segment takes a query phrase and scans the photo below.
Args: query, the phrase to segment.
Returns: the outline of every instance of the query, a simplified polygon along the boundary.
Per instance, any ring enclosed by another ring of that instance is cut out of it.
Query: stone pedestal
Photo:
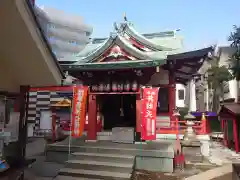
[[[181,145],[182,151],[185,157],[185,161],[196,162],[201,162],[203,161],[203,157],[201,153],[201,145],[200,141],[196,140],[194,141],[185,141],[181,142]]]
[[[134,128],[124,127],[116,127],[112,129],[112,142],[123,143],[128,143],[133,144],[134,142],[135,136],[134,138],[135,131],[134,133]]]

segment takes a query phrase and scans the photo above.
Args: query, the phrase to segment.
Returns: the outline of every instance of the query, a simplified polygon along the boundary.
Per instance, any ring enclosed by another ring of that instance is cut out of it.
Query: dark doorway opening
[[[134,127],[135,129],[136,123],[136,95],[128,95],[130,94],[124,95],[119,94],[115,94],[113,95],[103,95],[101,98],[101,111],[104,118],[104,130],[112,130],[112,128],[117,127]]]

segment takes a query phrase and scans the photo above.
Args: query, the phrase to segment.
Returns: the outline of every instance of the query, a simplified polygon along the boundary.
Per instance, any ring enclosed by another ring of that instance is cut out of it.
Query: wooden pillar
[[[54,143],[56,139],[56,109],[54,108],[52,108],[52,143]]]
[[[88,108],[88,130],[87,137],[88,135],[88,140],[93,141],[97,140],[97,108],[96,95],[89,95]]]
[[[174,69],[171,68],[169,71],[169,112],[171,123],[169,124],[173,125],[176,119],[175,118],[173,115],[174,114],[174,110],[176,107],[176,90],[175,75]]]
[[[222,124],[223,138],[223,142],[224,146],[227,146],[227,138],[226,125],[226,120],[222,120]]]
[[[224,120],[223,119],[219,120],[221,121],[221,130],[224,134]]]
[[[136,96],[136,130],[135,141],[140,142],[141,140],[142,123],[141,112],[141,96],[142,95],[138,94]]]
[[[18,142],[18,157],[19,159],[17,161],[19,166],[24,166],[25,160],[25,155],[27,139],[27,124],[28,110],[29,92],[29,86],[20,86],[19,106],[20,115],[19,120],[19,125]]]
[[[239,146],[238,133],[237,124],[237,120],[235,119],[233,119],[233,130],[234,140],[235,150],[237,154],[239,151]]]

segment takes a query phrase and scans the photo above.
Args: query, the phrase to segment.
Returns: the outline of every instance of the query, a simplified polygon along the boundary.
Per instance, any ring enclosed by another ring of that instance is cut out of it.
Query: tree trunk
[[[212,110],[213,112],[217,112],[219,109],[220,104],[220,100],[219,93],[218,94],[217,89],[214,89],[213,96],[213,101]]]
[[[225,100],[224,95],[224,87],[222,83],[221,88],[221,94],[222,98],[222,102],[223,104]],[[221,104],[220,102],[219,107]]]
[[[236,92],[235,103],[239,103],[238,102],[239,96],[238,98],[239,94],[239,81],[236,80]]]

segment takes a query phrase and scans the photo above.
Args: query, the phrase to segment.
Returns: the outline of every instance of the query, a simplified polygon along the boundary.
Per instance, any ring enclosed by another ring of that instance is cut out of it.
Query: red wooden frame
[[[229,111],[228,111],[223,113],[223,112],[220,113],[221,123],[222,132],[224,133],[223,136],[223,145],[227,147],[228,147],[229,143],[228,126],[229,126],[228,122],[231,121],[233,122],[232,127],[233,125],[233,133],[235,152],[239,153],[239,142],[238,133],[237,122],[237,118],[234,114]]]

